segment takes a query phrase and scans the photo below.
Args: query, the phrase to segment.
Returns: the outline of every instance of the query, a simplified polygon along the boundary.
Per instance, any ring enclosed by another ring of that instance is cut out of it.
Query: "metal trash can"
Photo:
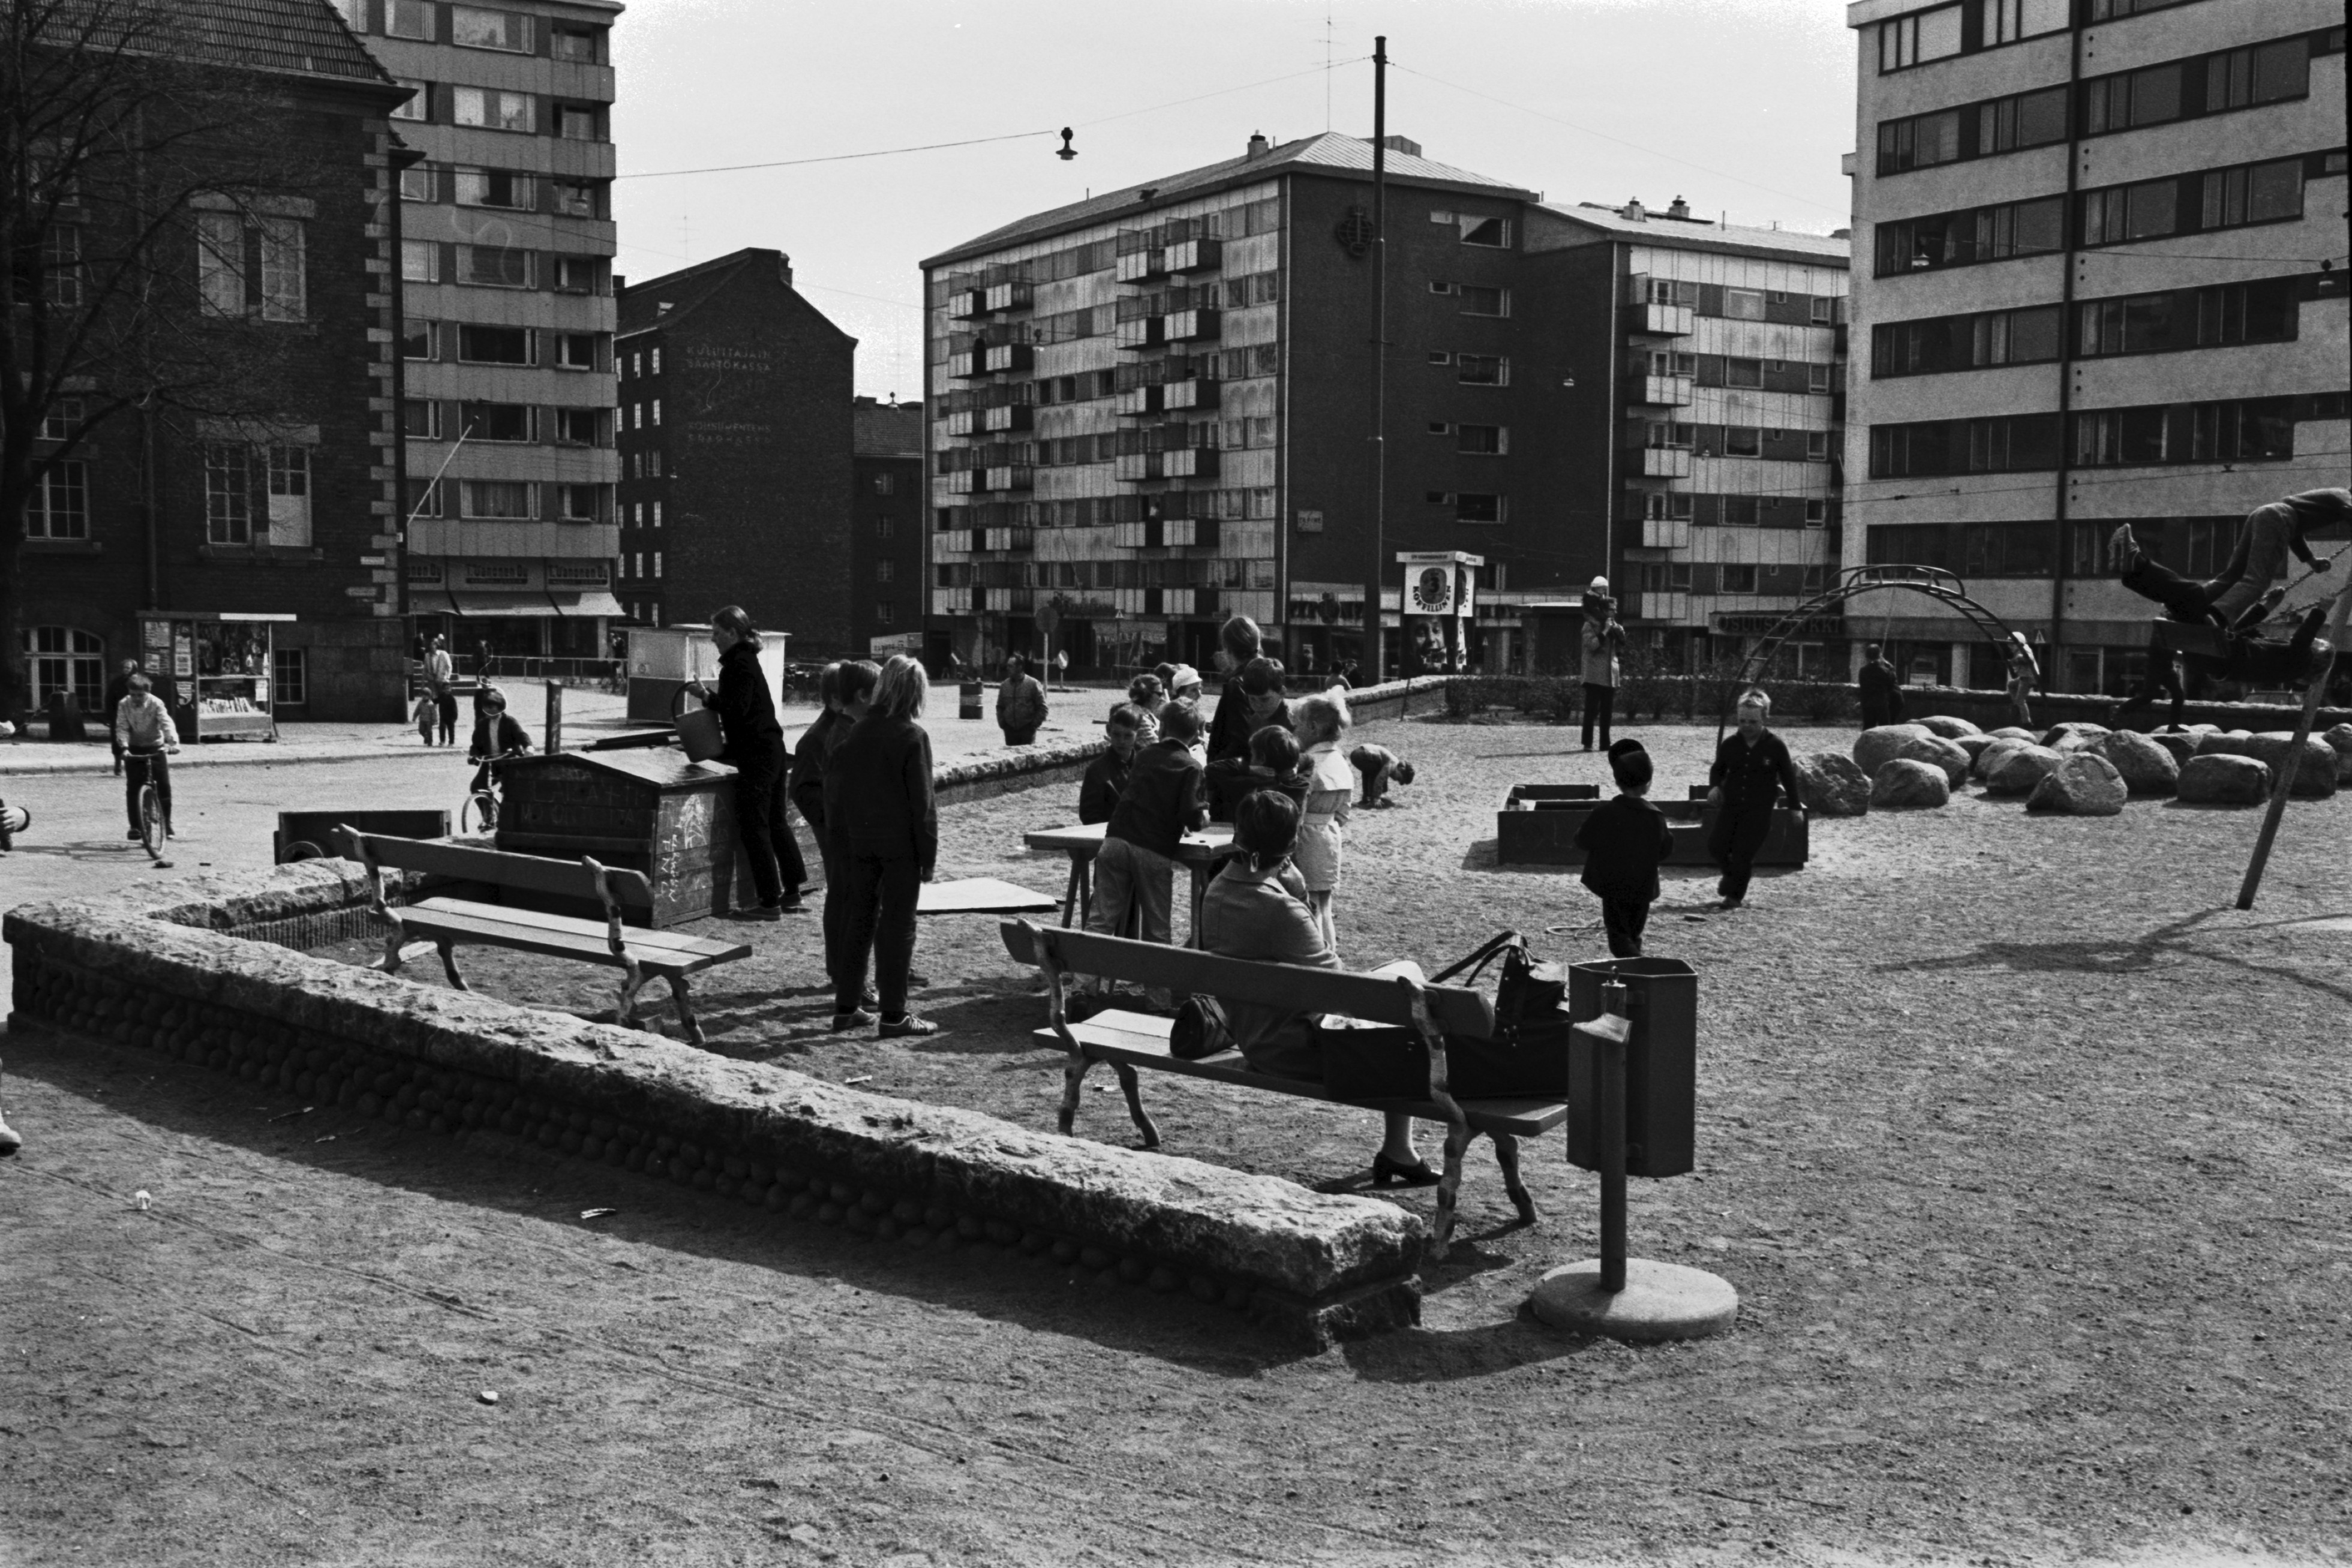
[[[975,679],[961,683],[958,718],[964,720],[979,720],[984,717],[983,701],[985,689],[983,683]]]
[[[1681,960],[1640,958],[1580,963],[1570,967],[1568,1003],[1570,1023],[1585,1022],[1601,1016],[1601,986],[1613,981],[1626,986],[1630,1034],[1625,1048],[1626,1174],[1648,1177],[1669,1177],[1689,1173],[1695,1164],[1696,972]],[[1573,1031],[1570,1040],[1568,1149],[1570,1163],[1588,1170],[1599,1170],[1595,1111],[1599,1096],[1597,1052]]]
[[[85,738],[84,715],[71,693],[62,689],[53,689],[48,695],[47,709],[49,741],[81,742]]]

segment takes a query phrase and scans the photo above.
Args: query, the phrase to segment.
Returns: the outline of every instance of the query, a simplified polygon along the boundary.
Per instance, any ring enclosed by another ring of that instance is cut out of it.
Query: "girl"
[[[1224,685],[1208,731],[1207,752],[1211,759],[1245,755],[1248,738],[1265,721],[1252,722],[1244,694],[1234,689],[1237,677],[1251,662],[1263,655],[1263,633],[1254,618],[1236,615],[1222,625],[1216,661],[1224,677]]]
[[[824,822],[844,881],[840,951],[835,963],[833,1031],[841,1032],[877,1022],[862,1000],[870,953],[881,1010],[878,1033],[884,1037],[929,1036],[940,1026],[908,1010],[920,884],[933,879],[940,832],[932,790],[932,755],[928,735],[919,724],[929,693],[926,675],[918,661],[900,654],[884,664],[869,710],[837,744],[824,774]]]
[[[1148,672],[1139,675],[1131,681],[1128,690],[1129,702],[1156,721],[1168,700],[1163,682],[1157,674]]]
[[[1340,743],[1351,721],[1343,700],[1332,691],[1302,699],[1289,709],[1308,775],[1306,806],[1294,858],[1304,880],[1308,901],[1331,952],[1337,953],[1336,927],[1331,903],[1341,874],[1342,827],[1349,817],[1354,794],[1355,775]]]

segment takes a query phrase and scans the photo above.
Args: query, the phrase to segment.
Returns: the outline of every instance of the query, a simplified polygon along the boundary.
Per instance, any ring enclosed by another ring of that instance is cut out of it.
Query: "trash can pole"
[[[1607,1031],[1599,1053],[1599,1101],[1596,1121],[1601,1196],[1601,1290],[1619,1292],[1625,1288],[1627,1263],[1627,1219],[1626,1058],[1628,1031],[1621,1026],[1626,1017],[1627,992],[1623,984],[1612,982],[1602,987],[1603,1016],[1622,1026]]]
[[[551,678],[546,681],[543,752],[551,755],[563,751],[563,683],[559,679]]]

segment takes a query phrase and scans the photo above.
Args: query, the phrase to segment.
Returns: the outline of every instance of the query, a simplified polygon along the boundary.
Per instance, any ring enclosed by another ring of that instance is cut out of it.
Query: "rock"
[[[2028,812],[2096,816],[2120,815],[2128,794],[2119,770],[2105,758],[2084,749],[2063,755],[2063,760],[2037,784],[2027,799]]]
[[[1936,734],[1906,742],[1896,750],[1892,760],[1898,758],[1922,762],[1939,768],[1945,773],[1948,788],[1958,788],[1968,776],[1972,761],[1966,750],[1954,742]]]
[[[1956,741],[1984,734],[1980,727],[1967,720],[1952,716],[1935,714],[1923,716],[1916,721],[1940,738]]]
[[[2084,721],[2068,721],[2054,726],[2042,737],[2041,744],[2063,752],[2084,749],[2094,741],[2110,732],[2108,727]]]
[[[1954,742],[1966,752],[1970,760],[1972,769],[1977,758],[1988,748],[1995,743],[1994,737],[1979,733],[1954,738]]]
[[[2039,744],[2042,739],[2038,732],[2021,727],[2012,725],[1998,728],[1987,732],[1994,739],[2014,739]]]
[[[2337,754],[2324,738],[2315,735],[2305,738],[2302,765],[2296,769],[2289,793],[2296,798],[2326,798],[2336,793],[2337,778]],[[2245,740],[2243,753],[2276,771],[2285,768],[2295,740],[2291,730],[2257,733]]]
[[[2133,731],[2118,730],[2091,743],[2085,753],[2106,760],[2119,773],[2129,794],[2137,795],[2170,795],[2176,791],[2180,763],[2176,753],[2151,737]]]
[[[1908,741],[1931,738],[1932,732],[1921,724],[1901,723],[1876,727],[1864,731],[1854,741],[1853,754],[1863,772],[1874,779],[1881,765],[1895,757],[1903,744]]]
[[[1853,759],[1842,753],[1826,752],[1796,757],[1793,761],[1801,803],[1813,814],[1828,816],[1859,816],[1868,813],[1872,786],[1870,778]]]
[[[1884,763],[1874,775],[1869,804],[1878,809],[1909,809],[1944,806],[1950,799],[1950,785],[1945,771],[1932,763],[1909,758],[1895,758]]]
[[[2192,732],[2181,731],[2166,730],[2153,732],[2147,738],[2165,750],[2178,765],[2197,753],[2199,736]]]
[[[2326,731],[2322,738],[2336,754],[2337,776],[2339,784],[2352,783],[2352,722],[2337,725]]]
[[[1988,745],[1977,752],[1972,763],[1972,772],[1979,781],[1989,779],[1993,772],[2009,757],[2037,743],[2030,738],[2011,737],[1994,738]]]
[[[2246,744],[2252,738],[2251,732],[2242,730],[2224,731],[2214,728],[2200,734],[2197,742],[2197,755],[2250,755]]]
[[[2009,752],[1988,770],[1985,775],[1986,789],[1991,794],[2004,795],[2027,795],[2063,760],[2063,754],[2051,748],[2038,745],[2025,745]]]
[[[2178,798],[2184,803],[2236,805],[2257,805],[2266,800],[2272,785],[2272,770],[2261,762],[2241,754],[2201,752],[2182,765],[2178,781]]]

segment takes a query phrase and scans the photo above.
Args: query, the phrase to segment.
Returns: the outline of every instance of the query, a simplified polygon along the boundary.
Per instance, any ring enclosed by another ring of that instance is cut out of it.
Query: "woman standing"
[[[457,704],[454,688],[454,661],[446,647],[445,636],[436,635],[433,638],[425,667],[426,680],[433,699],[437,721],[440,745],[453,745],[457,718]]]
[[[719,719],[724,744],[719,759],[735,767],[735,800],[739,838],[749,858],[759,906],[750,918],[771,921],[801,909],[800,890],[806,871],[790,820],[784,783],[788,760],[772,695],[759,663],[761,638],[742,607],[729,605],[710,616],[711,639],[719,655],[719,681],[715,693],[697,680],[688,687]]]
[[[927,700],[928,681],[918,661],[899,654],[882,668],[870,710],[842,735],[824,773],[824,822],[833,860],[843,878],[840,944],[835,968],[835,1009],[830,1027],[837,1033],[877,1022],[862,1002],[870,954],[880,1001],[879,1034],[883,1038],[930,1035],[940,1026],[909,1012],[908,1001],[920,885],[933,879],[939,829],[932,791],[932,757],[928,735],[919,723]]]
[[[1784,789],[1792,806],[1804,813],[1790,757],[1784,742],[1766,727],[1771,700],[1763,690],[1751,689],[1739,699],[1737,710],[1738,728],[1720,743],[1711,772],[1707,804],[1718,812],[1708,837],[1708,854],[1723,869],[1718,889],[1723,910],[1740,909],[1751,876],[1754,857],[1768,837],[1778,795]]]

